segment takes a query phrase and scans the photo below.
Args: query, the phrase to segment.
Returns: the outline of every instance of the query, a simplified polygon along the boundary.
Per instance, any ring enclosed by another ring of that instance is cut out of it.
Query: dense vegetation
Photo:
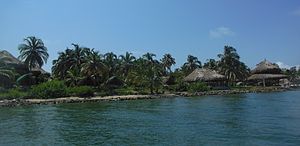
[[[24,73],[17,72],[13,67],[6,63],[6,58],[0,58],[0,79],[10,81],[12,86],[8,89],[1,88],[3,91],[0,98],[26,97],[45,98],[53,98],[67,96],[76,96],[87,97],[97,95],[126,94],[148,94],[168,92],[187,91],[191,92],[206,91],[211,89],[204,83],[197,83],[189,84],[181,80],[197,68],[207,68],[215,70],[226,77],[228,82],[228,86],[235,86],[236,82],[246,80],[250,73],[250,69],[241,61],[236,49],[231,46],[225,46],[223,53],[217,55],[218,60],[212,59],[208,59],[203,65],[196,56],[188,55],[185,63],[179,68],[172,70],[172,66],[176,64],[176,61],[171,54],[166,54],[159,60],[154,53],[148,53],[138,57],[134,56],[130,52],[120,55],[115,54],[112,52],[105,53],[96,51],[96,50],[76,44],[72,44],[72,47],[60,52],[58,58],[52,61],[52,71],[51,76],[43,73],[35,71],[40,68],[47,62],[49,56],[47,49],[42,40],[35,37],[28,37],[24,39],[24,44],[19,45],[20,54],[19,58],[26,66],[28,70]],[[295,80],[300,73],[300,71],[294,67],[284,73],[289,75],[291,80]]]

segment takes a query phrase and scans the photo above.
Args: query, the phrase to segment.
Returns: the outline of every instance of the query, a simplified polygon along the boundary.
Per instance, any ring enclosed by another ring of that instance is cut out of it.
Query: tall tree
[[[88,55],[91,51],[89,48],[81,47],[77,44],[72,44],[74,47],[74,49],[70,49],[68,48],[64,51],[66,52],[60,52],[59,55],[58,59],[54,60],[53,59],[53,64],[52,71],[53,75],[60,78],[60,79],[64,79],[66,76],[68,71],[72,69],[74,70],[78,70],[75,72],[80,72],[83,62],[84,64]]]
[[[218,62],[214,59],[208,59],[206,63],[204,63],[203,68],[208,68],[209,69],[216,70],[217,68]]]
[[[197,57],[190,55],[188,55],[187,60],[187,62],[183,64],[182,68],[185,73],[188,74],[190,73],[197,68],[201,68],[202,67],[201,63],[198,59]]]
[[[125,82],[127,81],[127,77],[130,70],[131,69],[134,67],[134,62],[136,58],[131,54],[133,53],[126,52],[126,54],[125,55],[121,55],[119,56],[121,64],[120,65],[120,71],[122,72],[122,76],[125,78]]]
[[[219,71],[223,74],[225,75],[229,82],[229,83],[233,83],[235,81],[239,80],[243,80],[247,77],[249,70],[247,66],[242,62],[238,59],[240,59],[240,57],[236,51],[236,49],[230,46],[225,46],[224,48],[224,52],[223,54],[219,54],[218,57],[220,58],[219,67]]]
[[[109,78],[115,75],[117,67],[119,62],[118,61],[117,55],[112,52],[108,52],[110,53],[106,53],[104,56],[104,62],[108,68],[108,78]]]
[[[81,73],[85,76],[92,79],[93,84],[95,85],[99,85],[100,79],[100,77],[102,77],[106,74],[107,70],[107,68],[106,66],[101,59],[99,53],[93,49],[88,54],[86,57],[86,61],[82,64]]]
[[[147,81],[148,85],[150,89],[151,94],[153,94],[154,89],[156,86],[156,91],[158,91],[158,87],[162,84],[161,79],[162,74],[163,70],[163,66],[162,65],[158,60],[154,59],[154,58],[156,55],[152,53],[147,53],[142,56],[145,64],[143,65],[144,75]]]
[[[19,58],[28,66],[29,70],[33,70],[32,69],[37,67],[41,67],[46,63],[49,56],[47,49],[44,45],[43,41],[40,39],[33,36],[31,36],[24,39],[24,41],[25,43],[19,45],[18,50],[19,48],[20,54]]]
[[[175,59],[176,58],[173,58],[171,54],[165,54],[161,60],[163,66],[166,71],[168,71],[168,73],[169,73],[173,72],[171,70],[171,66],[176,64]]]

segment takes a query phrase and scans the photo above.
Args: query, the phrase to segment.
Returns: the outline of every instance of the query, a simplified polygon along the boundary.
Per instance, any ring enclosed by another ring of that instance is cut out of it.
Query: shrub
[[[85,97],[90,97],[94,96],[94,91],[91,87],[87,86],[79,86],[77,87],[69,87],[67,91],[68,95],[74,96]]]
[[[27,96],[27,93],[26,92],[19,90],[21,89],[16,88],[15,89],[11,89],[5,92],[2,92],[0,95],[0,99],[19,99],[23,98]]]
[[[53,80],[51,81],[45,82],[35,86],[31,89],[30,96],[36,98],[57,98],[66,96],[67,87],[65,85],[62,81]]]
[[[175,89],[172,89],[178,92],[181,92],[189,90],[188,89],[188,83],[184,82],[180,82],[173,87]]]
[[[201,82],[197,82],[195,83],[191,83],[188,88],[188,91],[191,92],[199,92],[208,91],[210,89],[205,83]]]
[[[115,89],[115,93],[118,95],[133,95],[138,93],[132,88],[128,87],[126,88]]]

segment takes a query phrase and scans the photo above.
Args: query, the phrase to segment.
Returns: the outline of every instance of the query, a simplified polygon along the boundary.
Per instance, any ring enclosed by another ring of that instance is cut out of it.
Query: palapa
[[[189,82],[200,81],[205,82],[218,81],[222,81],[226,80],[225,76],[217,73],[215,70],[201,68],[197,68],[199,69],[196,69],[182,80]]]
[[[277,80],[285,78],[287,78],[287,76],[283,74],[281,74],[281,70],[277,64],[269,62],[270,61],[265,60],[256,65],[256,68],[251,71],[252,75],[247,79],[250,80],[262,80],[263,84],[264,87],[265,85],[266,80]]]

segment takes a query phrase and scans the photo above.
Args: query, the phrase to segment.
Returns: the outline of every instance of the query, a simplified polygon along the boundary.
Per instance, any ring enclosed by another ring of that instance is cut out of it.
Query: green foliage
[[[67,88],[63,81],[52,80],[52,81],[45,82],[35,86],[31,89],[30,96],[36,98],[46,98],[44,99],[51,98],[56,98],[63,97],[67,95]]]
[[[26,97],[27,95],[27,93],[23,91],[19,90],[21,89],[16,88],[15,89],[11,89],[5,92],[0,93],[0,100],[5,99],[21,99]]]
[[[126,88],[115,89],[115,93],[118,95],[133,95],[139,93],[133,89],[134,88],[128,87]]]
[[[219,63],[218,64],[218,68],[221,74],[225,75],[225,77],[230,81],[228,82],[233,82],[238,80],[242,81],[246,80],[250,72],[250,70],[244,63],[240,61],[240,57],[235,48],[234,48],[230,46],[225,46],[224,49],[224,53],[222,54],[218,54],[218,56],[220,59]]]
[[[188,88],[188,91],[191,92],[198,92],[209,91],[210,89],[205,83],[201,82],[194,82],[196,83],[191,83]]]
[[[18,57],[30,68],[28,69],[32,69],[36,67],[40,67],[44,65],[44,63],[46,63],[49,56],[48,52],[47,54],[47,49],[44,45],[43,41],[40,39],[35,37],[35,36],[31,36],[24,39],[25,44],[20,44],[18,48],[20,52],[20,56]]]
[[[73,96],[86,97],[90,97],[94,96],[94,92],[93,88],[92,88],[88,86],[79,86],[77,87],[71,87],[67,88],[67,91],[68,95]]]

